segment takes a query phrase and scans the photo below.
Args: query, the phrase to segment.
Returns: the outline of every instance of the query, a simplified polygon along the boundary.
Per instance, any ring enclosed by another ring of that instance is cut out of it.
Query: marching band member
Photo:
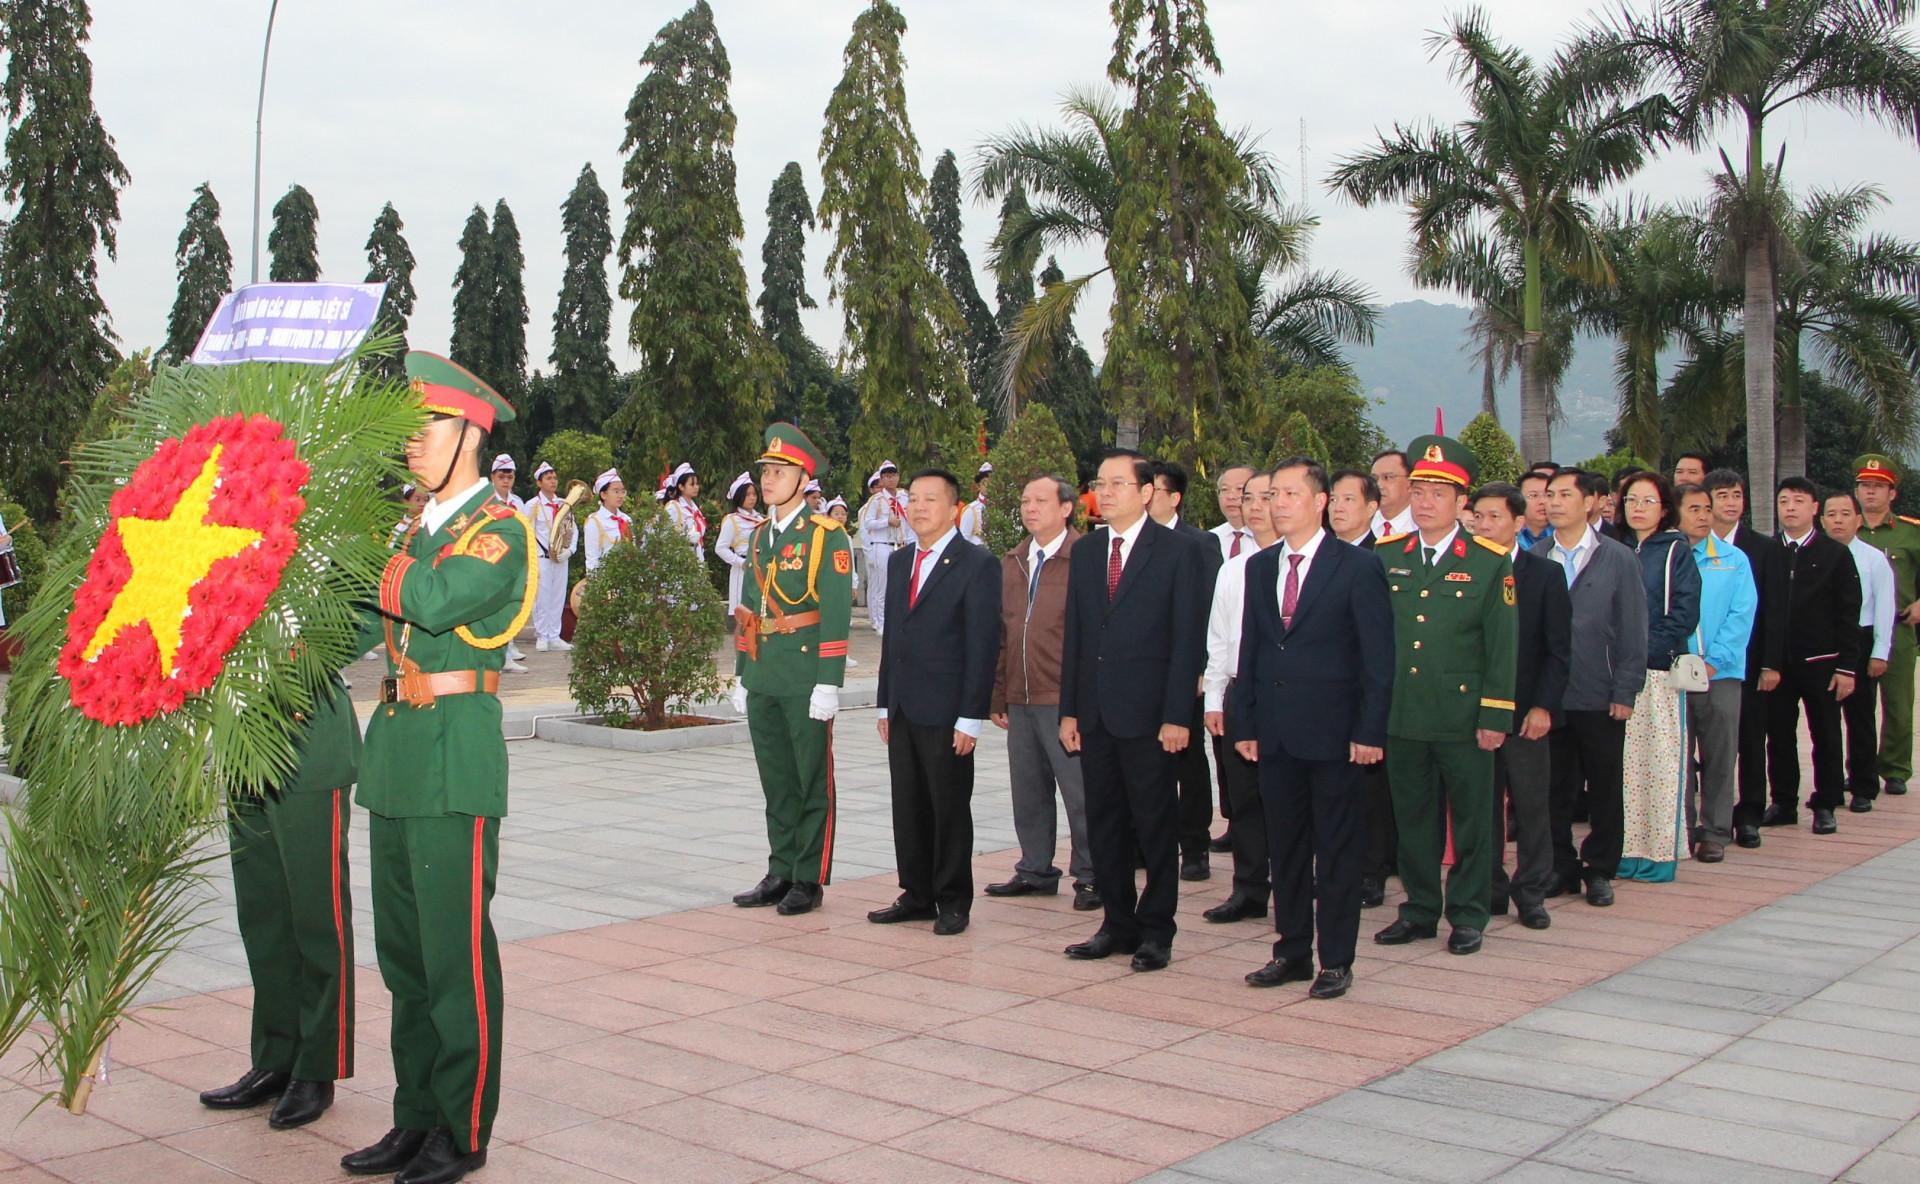
[[[891,460],[884,461],[869,482],[870,487],[877,481],[879,487],[860,512],[861,539],[867,554],[868,591],[867,604],[870,623],[876,635],[884,632],[887,564],[892,554],[905,540],[905,501],[898,495],[899,470]]]
[[[512,508],[523,516],[528,516],[526,503],[513,492],[517,472],[515,462],[509,454],[497,454],[492,463],[489,476],[494,489],[490,499]],[[525,655],[511,639],[506,648],[503,673],[526,673],[529,669],[520,661]]]
[[[707,521],[696,500],[701,488],[700,478],[690,463],[682,462],[668,477],[663,487],[667,516],[677,530],[687,536],[697,557],[704,562],[705,556],[704,539]]]
[[[543,461],[535,468],[534,477],[538,492],[528,507],[539,555],[539,581],[532,621],[536,635],[536,650],[543,652],[551,650],[565,652],[573,647],[560,636],[568,586],[568,561],[579,547],[578,529],[565,529],[563,547],[553,547],[554,532],[561,516],[572,513],[564,499],[557,496],[558,474],[551,464]]]
[[[986,523],[986,493],[988,480],[993,471],[993,464],[983,461],[976,473],[974,480],[976,497],[961,509],[957,524],[962,537],[978,546],[986,546],[984,535]]]
[[[626,489],[617,470],[610,469],[596,477],[593,487],[601,502],[601,508],[588,518],[585,530],[585,558],[587,571],[591,573],[599,566],[607,550],[617,543],[633,541],[633,520],[619,509],[626,499]]]
[[[728,488],[728,500],[734,509],[722,520],[715,542],[715,554],[730,567],[727,610],[730,618],[740,603],[747,559],[747,550],[754,528],[764,521],[764,516],[758,512],[758,489],[750,472],[743,472],[737,476]]]

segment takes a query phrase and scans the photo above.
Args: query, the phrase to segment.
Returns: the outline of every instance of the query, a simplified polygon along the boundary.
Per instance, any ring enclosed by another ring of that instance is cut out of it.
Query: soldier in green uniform
[[[361,747],[360,730],[345,687],[336,676],[313,709],[297,746],[295,771],[285,783],[231,803],[229,831],[238,926],[253,986],[251,1069],[234,1084],[201,1093],[201,1104],[216,1109],[246,1109],[277,1099],[268,1121],[275,1130],[302,1126],[321,1116],[334,1100],[334,1081],[352,1076],[354,1035],[354,958],[347,847],[350,813],[347,791],[354,781]]]
[[[1892,512],[1899,493],[1899,474],[1893,462],[1883,455],[1868,454],[1856,459],[1856,495],[1862,506],[1865,523],[1857,536],[1886,553],[1893,567],[1895,579],[1896,625],[1887,671],[1880,680],[1881,710],[1879,769],[1887,794],[1903,795],[1912,776],[1916,646],[1915,626],[1920,626],[1920,519]]]
[[[393,1129],[377,1143],[342,1158],[349,1174],[397,1174],[398,1184],[448,1184],[484,1164],[499,1094],[503,1014],[499,956],[488,910],[495,883],[500,820],[507,811],[507,762],[497,690],[506,644],[528,620],[537,589],[537,552],[528,520],[497,500],[477,461],[493,426],[513,419],[513,409],[484,382],[445,358],[413,351],[405,370],[433,419],[407,446],[408,465],[432,498],[382,574],[366,641],[385,643],[389,671],[367,733],[357,801],[368,810],[376,950],[384,980],[392,995]]]
[[[798,427],[780,422],[766,429],[758,479],[769,516],[751,534],[737,619],[734,706],[747,717],[765,801],[770,855],[767,875],[753,888],[732,898],[741,907],[775,906],[780,915],[803,914],[818,906],[831,872],[835,811],[832,729],[846,664],[852,599],[852,551],[842,524],[827,515],[810,513],[804,490],[827,469],[824,456]]]
[[[1480,950],[1491,898],[1493,754],[1513,727],[1518,614],[1512,565],[1503,548],[1468,534],[1458,523],[1460,504],[1477,477],[1477,457],[1451,437],[1424,436],[1410,444],[1413,531],[1381,538],[1375,548],[1386,566],[1394,619],[1397,665],[1388,729],[1387,772],[1399,834],[1398,867],[1407,896],[1397,920],[1374,936],[1377,943],[1391,945],[1435,936],[1443,907],[1440,867],[1450,817],[1455,862],[1444,887],[1444,913],[1452,928],[1447,949],[1459,955]]]

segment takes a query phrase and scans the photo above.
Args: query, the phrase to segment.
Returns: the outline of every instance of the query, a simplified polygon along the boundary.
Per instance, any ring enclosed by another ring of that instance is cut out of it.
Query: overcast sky
[[[625,107],[640,76],[639,57],[660,25],[685,9],[676,0],[328,0],[287,0],[279,6],[265,114],[263,213],[296,181],[313,192],[321,215],[320,260],[326,278],[357,281],[365,275],[364,239],[383,202],[395,202],[418,260],[419,303],[409,335],[416,347],[446,348],[459,230],[472,206],[507,199],[524,236],[531,364],[545,369],[562,259],[558,209],[583,163],[591,161],[610,194],[618,239],[625,208],[619,183]],[[92,0],[96,102],[133,180],[123,193],[119,260],[103,264],[103,290],[126,348],[158,345],[175,290],[175,242],[195,185],[208,179],[221,201],[239,283],[247,280],[255,95],[268,0]],[[1303,125],[1310,204],[1323,221],[1312,262],[1357,276],[1388,302],[1422,296],[1405,278],[1405,213],[1357,209],[1327,195],[1322,183],[1331,164],[1398,120],[1459,118],[1464,104],[1423,42],[1459,5],[1426,0],[1214,0],[1209,10],[1224,68],[1214,87],[1223,123],[1257,130],[1298,193]],[[1018,124],[1052,124],[1068,87],[1102,85],[1112,37],[1107,0],[897,0],[908,18],[906,91],[925,171],[950,146],[966,168],[984,138]],[[757,293],[767,188],[787,161],[798,160],[818,201],[818,138],[852,20],[865,0],[712,0],[732,65],[743,248],[750,284]],[[1776,118],[1769,153],[1785,142],[1789,182],[1799,187],[1878,181],[1895,201],[1879,228],[1920,239],[1920,151],[1836,111]],[[1494,28],[1543,59],[1592,8],[1586,2],[1491,0]],[[1634,181],[1634,190],[1664,199],[1698,194],[1708,161],[1678,153],[1659,160]],[[830,349],[840,340],[841,313],[826,302],[826,237],[809,238],[811,332]],[[968,245],[985,297],[994,289],[982,266],[998,206],[967,208]],[[1104,289],[1084,302],[1079,329],[1097,358],[1108,311]],[[624,368],[628,305],[616,308],[613,353]],[[1088,253],[1060,260],[1070,274],[1099,265]]]

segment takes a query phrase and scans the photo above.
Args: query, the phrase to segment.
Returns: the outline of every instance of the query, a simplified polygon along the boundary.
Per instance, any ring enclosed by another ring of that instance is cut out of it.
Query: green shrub
[[[1002,435],[987,457],[995,467],[987,486],[987,519],[984,534],[987,547],[996,554],[1006,554],[1026,536],[1019,514],[1020,493],[1033,478],[1049,474],[1062,477],[1073,486],[1077,472],[1073,450],[1053,411],[1041,403],[1029,403]],[[971,474],[960,474],[964,485]]]
[[[23,582],[2,592],[8,619],[17,621],[25,611],[44,578],[47,564],[47,547],[33,521],[29,519],[23,507],[10,499],[4,490],[0,490],[0,520],[4,520],[6,532],[10,535]]]
[[[1513,439],[1502,428],[1492,415],[1482,411],[1459,433],[1458,440],[1473,452],[1478,462],[1478,482],[1483,485],[1494,482],[1517,483],[1519,476],[1525,471],[1521,457]]]

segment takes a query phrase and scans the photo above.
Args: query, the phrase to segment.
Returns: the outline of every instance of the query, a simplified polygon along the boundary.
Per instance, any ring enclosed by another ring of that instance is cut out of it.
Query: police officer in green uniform
[[[1443,908],[1440,866],[1451,818],[1454,863],[1444,891],[1444,913],[1452,928],[1447,947],[1455,955],[1480,950],[1491,898],[1493,754],[1513,727],[1518,612],[1512,565],[1503,548],[1468,534],[1458,521],[1461,502],[1477,478],[1477,457],[1451,437],[1423,436],[1408,446],[1415,530],[1382,538],[1375,547],[1386,566],[1394,619],[1397,665],[1388,729],[1387,772],[1399,834],[1398,867],[1407,896],[1397,920],[1374,936],[1377,944],[1394,945],[1435,936]]]
[[[754,887],[732,898],[739,907],[775,906],[780,915],[803,914],[818,906],[830,877],[835,821],[832,727],[845,670],[852,599],[852,550],[841,523],[827,515],[809,513],[804,489],[827,470],[824,456],[798,427],[780,422],[766,428],[758,478],[769,516],[751,534],[737,619],[734,706],[747,717],[764,798],[770,853],[767,875]]]
[[[1879,768],[1886,794],[1904,795],[1913,772],[1912,765],[1916,651],[1916,626],[1920,626],[1920,518],[1896,514],[1893,508],[1899,493],[1900,476],[1894,463],[1882,454],[1866,454],[1856,460],[1856,495],[1862,505],[1865,521],[1858,537],[1887,553],[1895,575],[1896,626],[1887,671],[1879,681],[1881,697],[1881,722]]]
[[[513,408],[481,380],[445,358],[414,351],[406,359],[406,373],[433,418],[407,445],[408,465],[432,498],[382,574],[365,642],[385,645],[389,669],[366,738],[357,800],[368,812],[376,950],[384,981],[392,995],[393,1129],[378,1142],[341,1159],[349,1174],[397,1174],[398,1184],[449,1184],[484,1164],[500,1090],[502,996],[499,955],[488,911],[496,876],[500,820],[507,807],[507,766],[497,689],[507,643],[529,619],[535,595],[537,551],[527,519],[497,500],[477,461],[493,426],[513,420]]]
[[[292,777],[258,796],[235,797],[228,818],[238,926],[253,986],[251,1069],[233,1084],[201,1093],[201,1104],[214,1109],[246,1109],[276,1099],[268,1125],[285,1130],[314,1121],[333,1103],[335,1081],[352,1076],[354,1036],[354,956],[348,867],[349,787],[354,782],[361,746],[360,730],[344,684],[335,676],[304,722]]]

